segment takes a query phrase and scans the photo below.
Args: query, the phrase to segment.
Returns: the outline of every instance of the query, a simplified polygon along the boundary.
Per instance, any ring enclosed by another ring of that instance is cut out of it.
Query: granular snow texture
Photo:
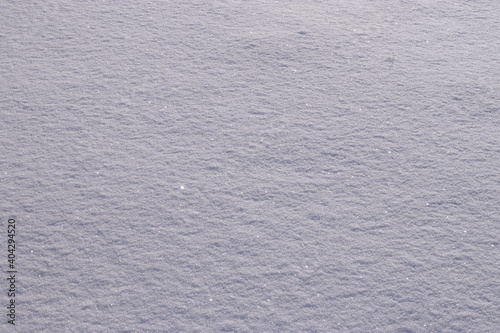
[[[0,218],[6,232],[8,218],[16,218],[17,265],[16,326],[7,324],[7,233],[3,232],[3,332],[500,332],[500,1],[312,1],[232,1],[54,1],[28,0],[21,3],[4,0],[0,1]]]

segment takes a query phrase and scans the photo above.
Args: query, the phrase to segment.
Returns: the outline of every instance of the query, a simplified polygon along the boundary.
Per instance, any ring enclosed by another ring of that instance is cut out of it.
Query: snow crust
[[[0,1],[0,216],[5,227],[9,217],[18,219],[18,325],[12,327],[2,320],[2,332],[500,332],[499,244],[500,224],[500,3],[496,1],[209,1],[30,1]]]

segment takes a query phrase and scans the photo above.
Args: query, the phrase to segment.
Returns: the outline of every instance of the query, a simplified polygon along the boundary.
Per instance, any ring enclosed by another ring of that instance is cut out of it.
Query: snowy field
[[[0,213],[2,232],[2,332],[437,332],[500,333],[500,2],[495,0],[341,1],[304,0],[210,1],[0,1]],[[8,324],[7,219],[16,218],[16,326]]]

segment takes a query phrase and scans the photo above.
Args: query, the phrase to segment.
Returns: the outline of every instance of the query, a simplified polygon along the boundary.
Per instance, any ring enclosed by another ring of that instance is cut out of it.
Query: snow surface
[[[6,324],[7,296],[4,292],[3,332],[500,332],[500,114],[500,1],[312,1],[178,1],[1,1],[0,6],[0,207],[3,229],[9,217],[17,217],[18,265],[17,326]],[[3,273],[6,278],[7,253],[4,249]]]

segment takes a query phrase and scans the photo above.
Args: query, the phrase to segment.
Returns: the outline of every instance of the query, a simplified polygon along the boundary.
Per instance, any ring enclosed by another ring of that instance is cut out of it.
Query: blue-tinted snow
[[[18,220],[18,324],[14,329],[2,321],[2,331],[45,332],[499,332],[500,230],[500,3],[496,1],[175,1],[35,1],[0,1],[0,196],[2,226],[14,215]]]

